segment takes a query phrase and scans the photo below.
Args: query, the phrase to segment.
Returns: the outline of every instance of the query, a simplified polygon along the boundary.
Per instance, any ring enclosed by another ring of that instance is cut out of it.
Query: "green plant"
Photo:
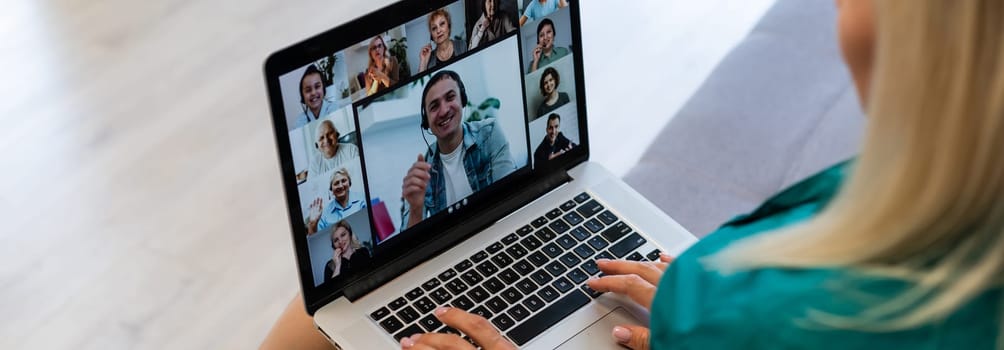
[[[338,58],[335,54],[331,54],[331,55],[321,59],[317,62],[318,68],[324,76],[324,80],[330,84],[328,85],[334,84],[335,77],[334,70],[335,64],[338,60]]]
[[[400,38],[398,39],[391,39],[391,44],[389,49],[390,53],[399,62],[399,73],[400,79],[408,79],[411,75],[410,66],[407,59],[407,38]]]
[[[479,121],[495,117],[494,112],[500,108],[501,104],[500,100],[493,97],[488,97],[481,104],[476,107],[466,119],[467,122]],[[474,105],[469,101],[466,107],[474,107]]]

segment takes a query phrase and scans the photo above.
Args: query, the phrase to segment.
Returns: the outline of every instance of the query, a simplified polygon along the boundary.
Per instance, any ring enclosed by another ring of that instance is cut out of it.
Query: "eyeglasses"
[[[383,50],[385,47],[385,45],[381,43],[377,44],[370,46],[369,50],[372,51],[376,51]]]

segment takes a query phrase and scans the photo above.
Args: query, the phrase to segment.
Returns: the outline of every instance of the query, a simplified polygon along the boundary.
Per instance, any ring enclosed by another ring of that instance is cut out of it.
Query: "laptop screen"
[[[310,262],[303,288],[313,287],[336,293],[342,287],[394,258],[385,247],[437,234],[437,228],[458,215],[478,215],[467,208],[487,204],[517,182],[507,180],[535,176],[582,147],[583,135],[580,125],[576,56],[580,54],[572,34],[572,10],[566,0],[463,0],[437,2],[435,7],[405,16],[395,15],[370,33],[356,33],[362,40],[321,51],[302,64],[277,74],[281,106],[272,106],[286,127],[283,131],[288,137],[288,152],[281,151],[285,180],[295,179],[295,193],[289,193],[294,232],[301,263]]]

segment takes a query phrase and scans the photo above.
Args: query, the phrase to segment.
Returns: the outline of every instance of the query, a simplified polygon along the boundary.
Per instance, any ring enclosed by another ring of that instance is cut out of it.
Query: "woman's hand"
[[[318,229],[318,224],[322,213],[324,204],[322,198],[317,198],[313,201],[312,201],[308,209],[307,226],[308,230],[308,234],[316,233]]]
[[[672,257],[661,253],[659,262],[638,262],[622,260],[609,260],[603,259],[597,260],[597,265],[607,276],[596,279],[590,279],[587,283],[591,289],[601,292],[612,292],[625,295],[645,308],[650,309],[658,283],[667,266],[672,262]],[[635,350],[647,350],[649,346],[649,328],[633,325],[620,325],[613,329],[613,337],[622,345]]]
[[[430,60],[433,48],[432,43],[424,45],[420,50],[419,57],[420,61],[419,70],[422,71],[426,70],[428,68],[428,64]]]
[[[445,324],[464,333],[483,349],[488,350],[513,350],[518,348],[502,336],[500,332],[485,318],[469,313],[457,308],[442,307],[434,311],[436,317]],[[403,338],[400,343],[402,349],[416,350],[453,349],[475,350],[475,346],[466,341],[458,335],[437,333],[415,334],[407,338]]]

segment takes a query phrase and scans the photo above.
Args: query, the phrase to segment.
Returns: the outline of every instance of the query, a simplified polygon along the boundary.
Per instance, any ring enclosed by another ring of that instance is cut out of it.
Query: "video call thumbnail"
[[[364,272],[371,267],[374,246],[371,237],[370,221],[365,211],[359,211],[339,221],[333,225],[308,236],[307,239],[314,284],[316,286],[332,281],[344,281],[359,273]]]
[[[379,101],[357,109],[361,127],[369,190],[374,202],[379,198],[386,212],[374,206],[374,217],[390,217],[393,232],[378,232],[381,242],[434,214],[446,211],[451,206],[528,164],[529,154],[525,141],[526,133],[521,84],[516,38],[512,37],[478,53],[422,77],[415,83],[390,93],[393,98]]]

